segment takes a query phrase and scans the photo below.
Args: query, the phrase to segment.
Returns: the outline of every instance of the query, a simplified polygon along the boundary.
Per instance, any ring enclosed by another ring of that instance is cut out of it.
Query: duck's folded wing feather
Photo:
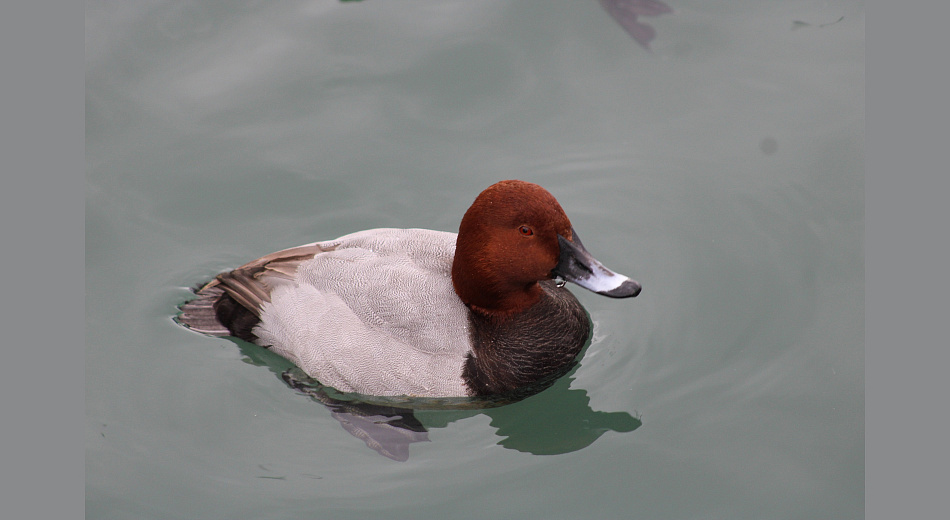
[[[332,250],[335,246],[335,242],[317,242],[283,250],[269,254],[228,272],[222,273],[196,291],[196,298],[182,305],[178,321],[195,331],[211,335],[224,336],[231,335],[228,327],[218,321],[214,304],[226,293],[243,307],[258,317],[263,304],[270,301],[270,293],[275,285],[283,281],[292,280],[296,271],[300,264],[313,258],[316,254]]]

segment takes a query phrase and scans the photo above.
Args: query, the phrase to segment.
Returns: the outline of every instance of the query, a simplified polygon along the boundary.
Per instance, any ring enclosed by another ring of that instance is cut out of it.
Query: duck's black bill
[[[560,277],[596,293],[615,298],[635,297],[640,293],[642,288],[639,283],[623,275],[614,272],[608,269],[591,255],[582,244],[575,230],[572,229],[573,241],[569,240],[558,234],[560,253],[559,261],[552,274]]]

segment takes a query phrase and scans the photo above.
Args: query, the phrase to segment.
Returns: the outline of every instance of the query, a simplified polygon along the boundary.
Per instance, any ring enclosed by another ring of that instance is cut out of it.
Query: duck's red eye
[[[519,229],[520,233],[524,236],[529,236],[533,235],[533,229],[526,225],[522,225]]]

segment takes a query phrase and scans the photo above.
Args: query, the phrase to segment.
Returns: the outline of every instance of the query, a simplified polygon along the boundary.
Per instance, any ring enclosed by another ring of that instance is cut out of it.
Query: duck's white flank
[[[469,311],[453,290],[451,270],[457,234],[423,229],[372,229],[317,244],[325,251],[300,264],[293,279],[274,278],[266,280],[271,287],[270,302],[263,303],[260,322],[253,331],[265,345],[290,360],[324,384],[345,392],[359,388],[362,393],[377,395],[408,395],[426,396],[467,395],[461,375],[465,357],[471,349],[469,330]]]

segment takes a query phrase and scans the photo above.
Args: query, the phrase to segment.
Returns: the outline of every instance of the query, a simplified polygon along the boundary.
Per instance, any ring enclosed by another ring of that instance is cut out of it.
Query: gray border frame
[[[865,164],[866,368],[866,475],[866,519],[935,518],[946,516],[945,499],[949,458],[946,444],[947,370],[950,365],[950,341],[944,327],[950,315],[947,299],[948,229],[947,200],[950,190],[950,169],[944,156],[950,142],[950,107],[944,22],[950,5],[931,2],[894,3],[874,2],[870,9],[876,30],[866,41],[870,53],[871,117],[867,119]]]
[[[4,423],[2,439],[3,483],[0,487],[0,498],[6,518],[76,518],[84,509],[84,448],[83,444],[84,392],[84,145],[83,4],[71,2],[8,2],[0,10],[0,52],[3,65],[0,152],[3,175],[0,204],[4,248],[1,256],[4,276],[3,361],[0,365],[0,391]]]
[[[2,315],[7,343],[1,377],[4,400],[6,419],[3,454],[6,464],[0,499],[10,517],[74,518],[84,496],[82,422],[84,349],[77,345],[83,325],[84,277],[83,150],[80,70],[84,68],[80,16],[83,4],[68,2],[7,3],[0,12],[0,46],[6,71],[2,89],[4,190],[0,190],[6,273],[24,269],[49,276],[7,276],[5,294],[12,303]],[[870,39],[873,111],[867,133],[866,176],[866,361],[867,518],[938,517],[946,485],[945,368],[950,366],[946,332],[940,327],[948,317],[946,269],[948,173],[943,155],[948,143],[948,113],[944,19],[950,6],[938,3],[874,3],[870,7],[877,30]]]

